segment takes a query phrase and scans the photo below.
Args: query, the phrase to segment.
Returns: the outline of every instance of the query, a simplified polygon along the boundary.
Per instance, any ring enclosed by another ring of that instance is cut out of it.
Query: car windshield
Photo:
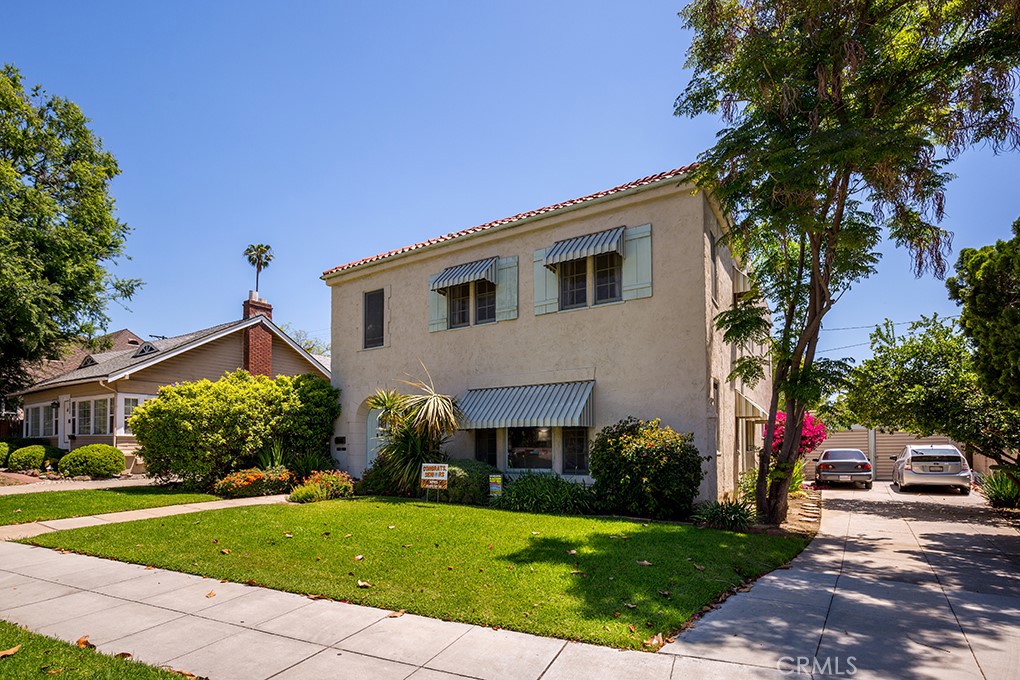
[[[863,452],[859,450],[830,450],[823,453],[822,458],[824,460],[847,460],[864,461],[868,459]]]
[[[959,452],[953,449],[924,449],[922,450],[915,450],[912,455],[912,461],[919,462],[959,462],[961,455]]]

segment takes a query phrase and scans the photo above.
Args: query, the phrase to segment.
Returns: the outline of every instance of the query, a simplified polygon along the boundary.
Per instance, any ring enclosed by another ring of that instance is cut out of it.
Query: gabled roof
[[[682,178],[697,166],[696,162],[678,168],[639,179],[608,189],[490,222],[467,229],[451,233],[401,248],[345,264],[327,270],[321,275],[324,279],[338,273],[378,262],[393,257],[480,233],[485,231],[557,212],[625,192],[645,187],[667,180]]]
[[[145,353],[139,353],[140,346],[134,345],[127,349],[90,355],[92,362],[82,362],[80,367],[42,381],[16,394],[26,394],[58,386],[90,382],[96,380],[114,381],[128,377],[132,373],[152,366],[189,350],[253,325],[262,324],[296,351],[326,377],[330,376],[328,365],[310,354],[296,343],[284,332],[265,316],[258,315],[250,318],[226,323],[174,337],[143,342],[141,346],[150,345],[156,350]]]
[[[97,342],[103,349],[101,353],[93,352],[84,341],[73,348],[60,359],[46,361],[30,369],[31,378],[35,382],[46,380],[65,373],[79,367],[85,358],[90,356],[94,358],[140,346],[144,341],[141,337],[127,329],[121,329],[99,338]]]

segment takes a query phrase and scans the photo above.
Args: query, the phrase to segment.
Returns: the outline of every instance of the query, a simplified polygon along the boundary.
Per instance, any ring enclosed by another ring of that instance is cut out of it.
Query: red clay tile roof
[[[628,190],[684,175],[694,168],[697,164],[693,163],[678,168],[646,177],[588,195],[515,215],[460,231],[451,233],[384,253],[365,258],[329,269],[323,272],[323,277],[342,271],[382,260],[391,257],[497,227],[608,196]]]

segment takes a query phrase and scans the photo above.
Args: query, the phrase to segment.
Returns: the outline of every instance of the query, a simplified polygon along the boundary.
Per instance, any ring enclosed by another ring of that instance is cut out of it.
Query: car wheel
[[[966,487],[960,487],[960,492],[961,490],[962,495],[970,495],[971,491],[970,487]]]
[[[864,484],[864,489],[867,490],[871,490],[873,487],[873,482],[867,482],[865,483]]]
[[[902,492],[903,491],[908,487],[900,480],[897,485],[899,490]]]

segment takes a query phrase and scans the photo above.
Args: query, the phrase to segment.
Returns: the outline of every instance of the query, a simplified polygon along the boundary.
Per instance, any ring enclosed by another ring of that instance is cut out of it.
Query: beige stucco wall
[[[342,414],[336,425],[336,435],[346,437],[346,451],[335,454],[341,466],[359,476],[366,465],[366,398],[379,389],[410,389],[398,381],[406,375],[421,376],[424,362],[441,391],[458,396],[473,388],[595,379],[595,429],[630,415],[646,419],[661,418],[664,424],[692,434],[702,453],[715,453],[715,412],[707,397],[713,376],[720,380],[722,391],[722,458],[735,455],[734,387],[726,381],[729,354],[711,326],[713,314],[706,292],[707,265],[706,202],[701,194],[692,197],[690,188],[671,184],[464,240],[332,277],[332,383],[342,390]],[[652,224],[653,295],[649,298],[536,316],[534,312],[533,252],[561,240],[623,225],[634,226]],[[429,333],[428,286],[430,277],[449,266],[493,256],[515,256],[519,262],[518,319],[486,325]],[[363,293],[381,288],[386,291],[385,346],[363,350]],[[733,461],[711,462],[702,495],[713,498],[733,483]],[[473,457],[473,435],[460,432],[450,444],[451,456]],[[721,301],[729,299],[731,268],[725,261],[719,267]]]

